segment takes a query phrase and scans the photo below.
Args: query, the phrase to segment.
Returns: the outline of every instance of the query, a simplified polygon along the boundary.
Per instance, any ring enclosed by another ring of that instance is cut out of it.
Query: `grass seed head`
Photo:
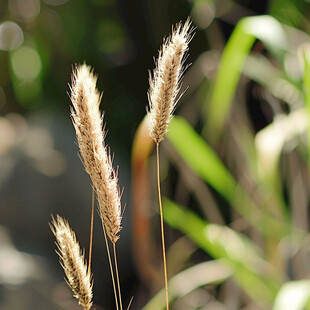
[[[77,141],[80,150],[80,154],[86,171],[90,176],[98,201],[99,213],[107,235],[114,244],[119,238],[118,234],[121,229],[121,203],[120,192],[118,184],[118,177],[116,172],[112,166],[112,161],[109,150],[105,145],[104,139],[105,137],[105,132],[103,128],[103,119],[99,108],[101,96],[96,87],[97,78],[94,74],[90,67],[84,64],[76,67],[72,74],[71,96],[72,105],[71,114],[76,133]]]
[[[67,221],[61,217],[57,215],[56,219],[53,218],[50,227],[56,238],[56,242],[58,250],[58,254],[60,259],[60,263],[64,270],[66,277],[66,281],[72,290],[75,298],[76,298],[81,306],[86,310],[91,309],[92,303],[92,277],[85,261],[84,255],[76,239],[75,234],[70,227]]]
[[[180,22],[172,31],[172,35],[165,39],[157,60],[155,68],[149,79],[150,86],[148,94],[149,104],[149,111],[151,123],[150,126],[150,135],[157,144],[163,140],[170,122],[172,118],[175,107],[177,103],[183,75],[185,69],[184,64],[189,43],[192,38],[193,28],[190,19],[187,19],[183,26]]]

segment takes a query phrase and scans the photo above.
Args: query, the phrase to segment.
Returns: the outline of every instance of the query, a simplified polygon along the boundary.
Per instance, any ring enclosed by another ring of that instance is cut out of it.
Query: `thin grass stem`
[[[162,203],[161,194],[160,183],[159,154],[159,143],[156,143],[156,147],[157,167],[157,181],[158,193],[159,205],[160,213],[161,233],[162,247],[164,274],[165,285],[166,303],[166,309],[169,310],[169,304],[168,285],[167,267],[166,260],[165,240],[164,229],[163,216]]]
[[[133,301],[134,296],[132,296],[128,305],[127,310],[129,310]]]
[[[94,217],[94,199],[95,193],[93,188],[92,190],[92,198],[91,215],[90,233],[89,251],[88,268],[90,271],[91,269],[91,265],[92,253],[93,239],[93,235]]]
[[[116,243],[113,243],[114,259],[115,267],[116,277],[118,289],[119,300],[120,308],[122,310],[122,302],[121,293],[119,277],[118,268],[117,258],[116,251]]]
[[[111,274],[112,281],[114,294],[116,306],[116,310],[119,310],[119,304],[117,296],[116,286],[115,283],[115,279],[113,269],[111,257],[108,243],[107,236],[104,225],[103,228],[104,235],[105,241],[105,242],[107,250],[109,263]]]

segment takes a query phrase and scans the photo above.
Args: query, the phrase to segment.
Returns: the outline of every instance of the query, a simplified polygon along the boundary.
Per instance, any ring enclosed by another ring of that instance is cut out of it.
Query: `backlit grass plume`
[[[64,270],[66,276],[66,280],[73,292],[76,299],[78,299],[79,304],[86,310],[91,309],[92,303],[92,282],[90,270],[88,269],[85,261],[83,252],[81,250],[76,238],[75,234],[70,227],[67,221],[61,217],[57,215],[56,221],[53,217],[52,223],[50,226],[56,238],[60,263]]]
[[[81,156],[86,172],[90,175],[94,189],[97,195],[99,207],[99,213],[107,234],[113,244],[119,239],[118,233],[121,229],[121,201],[117,175],[112,166],[112,162],[110,154],[104,142],[105,133],[103,129],[103,123],[102,116],[99,110],[101,96],[96,87],[97,78],[94,74],[90,67],[84,64],[76,67],[72,76],[71,95],[71,99],[73,107],[71,111],[72,120],[74,125]]]
[[[155,70],[149,79],[150,85],[148,96],[150,109],[149,113],[150,119],[150,135],[154,140],[156,144],[157,172],[157,182],[160,218],[164,276],[166,299],[166,309],[169,310],[168,278],[166,258],[165,241],[162,204],[161,198],[159,162],[159,143],[163,140],[170,122],[173,116],[173,113],[178,100],[178,95],[180,90],[182,77],[185,69],[184,66],[185,56],[188,49],[188,45],[192,37],[193,27],[192,29],[190,19],[187,19],[183,26],[180,22],[172,32],[171,36],[165,39],[157,61]]]
[[[164,40],[163,46],[159,52],[159,56],[153,74],[149,77],[150,86],[148,94],[150,110],[149,112],[151,121],[150,134],[156,143],[158,143],[163,140],[178,100],[178,95],[180,90],[181,82],[184,71],[184,62],[186,53],[188,49],[188,45],[192,37],[193,28],[191,25],[190,18],[182,25],[180,22],[175,29],[173,29],[171,36]]]

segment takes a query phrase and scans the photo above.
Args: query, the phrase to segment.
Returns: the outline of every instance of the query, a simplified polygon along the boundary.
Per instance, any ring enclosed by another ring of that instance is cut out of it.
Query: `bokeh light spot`
[[[36,100],[32,100],[35,98],[40,94],[41,88],[41,84],[34,80],[26,80],[19,82],[15,85],[14,90],[15,88],[15,94],[20,103],[24,108],[29,109],[33,109],[39,106],[40,104],[41,103]]]
[[[205,29],[206,28],[210,25],[213,20],[215,16],[215,10],[214,3],[202,0],[199,1],[195,1],[193,7],[192,14],[196,23],[201,29]]]
[[[49,177],[56,177],[64,173],[66,169],[66,162],[65,158],[61,152],[54,150],[50,150],[50,152],[48,152],[47,156],[36,161],[34,164],[37,170],[43,174]]]
[[[9,0],[9,9],[11,13],[15,18],[16,19],[22,21],[26,21],[28,22],[33,20],[39,15],[40,11],[40,1],[38,0]]]
[[[24,147],[25,147],[25,153],[30,157],[37,160],[42,159],[48,157],[51,149],[53,149],[53,139],[51,135],[45,128],[37,127],[38,128],[33,128],[29,131],[27,139],[26,139]]]
[[[16,139],[16,137],[14,129],[11,123],[6,119],[2,117],[0,119],[0,154],[2,154],[8,152],[14,144]]]
[[[24,38],[22,29],[15,23],[13,22],[5,22],[0,25],[0,49],[7,51],[13,50],[19,48],[23,42]]]
[[[14,72],[19,79],[33,79],[37,77],[41,70],[41,60],[39,55],[35,49],[28,47],[23,47],[14,52],[11,58],[12,67],[14,71]]]

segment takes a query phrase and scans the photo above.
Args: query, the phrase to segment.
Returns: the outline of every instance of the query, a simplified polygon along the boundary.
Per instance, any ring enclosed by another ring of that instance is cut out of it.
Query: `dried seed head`
[[[92,282],[90,270],[88,270],[84,257],[76,238],[75,234],[70,227],[67,221],[61,217],[57,215],[57,219],[52,219],[51,229],[56,238],[60,263],[64,270],[66,276],[66,280],[73,292],[76,299],[78,299],[79,304],[86,310],[91,309],[92,303]]]
[[[184,72],[184,62],[186,53],[188,49],[188,45],[192,37],[193,28],[191,25],[190,19],[188,19],[183,26],[180,22],[176,27],[176,29],[172,31],[172,35],[165,40],[161,49],[159,55],[153,75],[150,74],[149,82],[150,84],[148,95],[150,109],[149,113],[151,122],[150,129],[150,135],[156,143],[158,143],[163,140],[169,124],[173,116],[174,110],[179,98],[177,98],[180,90],[182,77]]]
[[[103,129],[103,125],[102,116],[99,110],[101,96],[96,87],[97,78],[89,67],[84,64],[76,67],[72,75],[71,98],[72,103],[71,116],[75,129],[80,153],[86,172],[90,175],[94,189],[97,195],[100,216],[108,236],[114,244],[119,238],[117,234],[121,229],[121,201],[117,174],[113,168],[110,154],[104,142],[105,133]]]

